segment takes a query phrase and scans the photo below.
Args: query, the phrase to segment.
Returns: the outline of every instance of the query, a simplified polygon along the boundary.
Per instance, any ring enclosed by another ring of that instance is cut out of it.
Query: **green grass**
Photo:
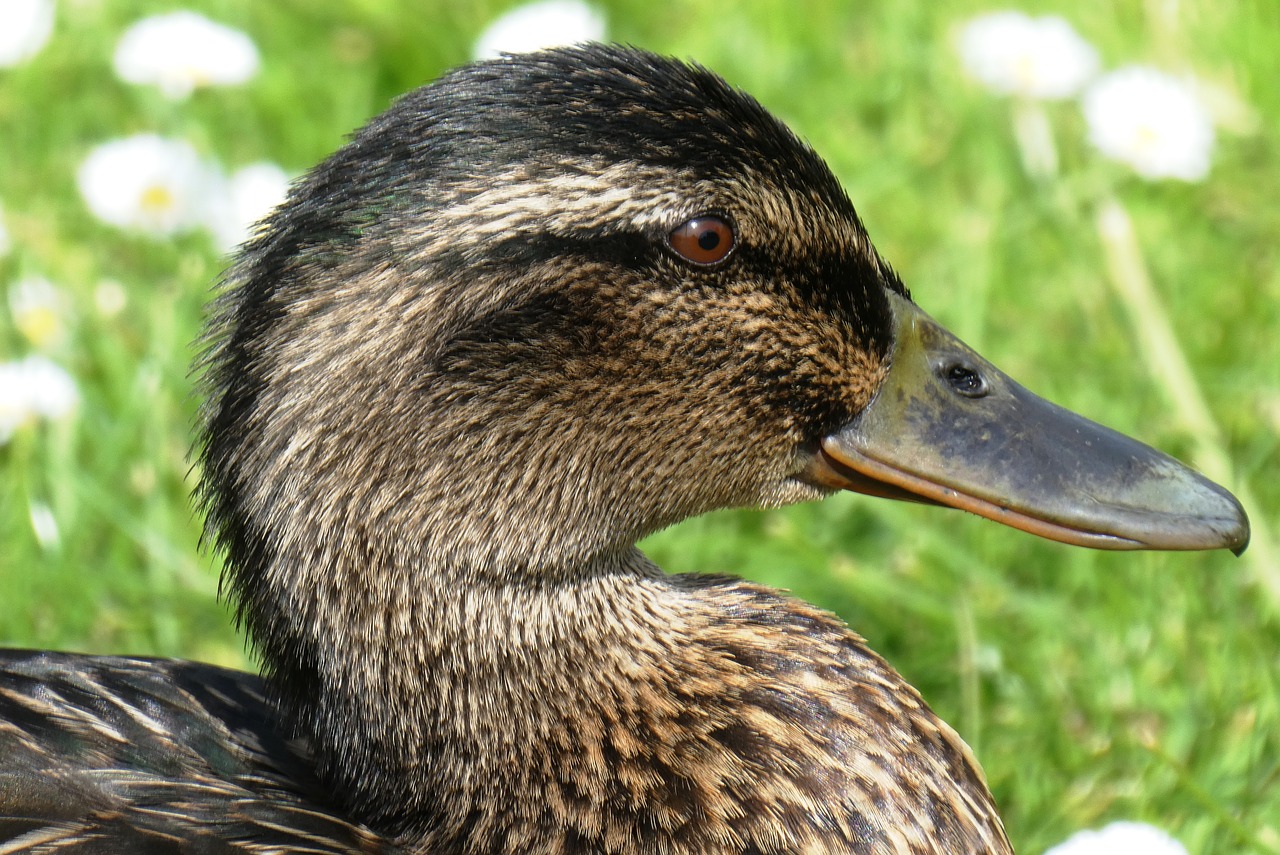
[[[1280,528],[1280,85],[1280,13],[1270,1],[1029,5],[1032,11],[1065,11],[1110,67],[1138,60],[1194,72],[1248,104],[1253,119],[1243,133],[1221,132],[1213,172],[1203,184],[1143,183],[1090,153],[1073,103],[1048,105],[1064,168],[1059,182],[1035,182],[1023,173],[1010,129],[1010,105],[964,79],[950,44],[955,25],[986,5],[926,0],[812,4],[781,14],[776,3],[682,3],[655,13],[650,3],[630,0],[607,6],[613,38],[700,61],[752,92],[809,139],[839,173],[877,242],[925,308],[1015,376],[1052,399],[1185,458],[1215,452],[1233,468],[1232,487],[1248,491],[1260,529]],[[0,644],[172,655],[243,665],[248,657],[217,594],[217,561],[198,552],[199,520],[189,508],[188,438],[194,406],[187,369],[203,303],[222,263],[201,234],[165,243],[119,232],[92,220],[74,189],[74,169],[94,143],[147,129],[186,137],[230,167],[265,158],[301,172],[394,97],[460,62],[497,5],[366,1],[336,5],[215,0],[188,4],[252,34],[265,58],[261,76],[242,88],[202,91],[179,105],[114,79],[109,64],[114,41],[126,24],[164,3],[63,2],[53,43],[30,64],[0,73],[0,200],[15,249],[0,261],[0,289],[26,274],[45,274],[70,296],[69,336],[52,355],[75,375],[84,398],[74,421],[20,431],[0,452]],[[1200,853],[1280,852],[1280,619],[1263,581],[1280,573],[1264,549],[1241,561],[1226,554],[1105,554],[1050,544],[960,513],[845,496],[775,513],[721,512],[652,537],[647,550],[668,569],[733,572],[788,588],[839,613],[905,674],[978,751],[1019,852],[1037,853],[1074,830],[1125,817],[1156,823]],[[1139,328],[1111,285],[1093,217],[1099,199],[1113,191],[1131,213],[1156,295],[1198,388],[1168,387],[1151,371]],[[1184,427],[1188,395],[1202,395],[1221,433],[1208,443]],[[62,532],[57,546],[40,547],[28,518],[32,500],[50,506]],[[122,283],[129,303],[110,318],[95,309],[93,292],[104,279]],[[29,350],[0,307],[0,360]]]

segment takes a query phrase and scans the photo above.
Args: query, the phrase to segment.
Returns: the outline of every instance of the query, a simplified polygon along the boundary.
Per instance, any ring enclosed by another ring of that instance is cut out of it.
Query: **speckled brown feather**
[[[881,381],[892,334],[886,294],[903,288],[875,252],[843,191],[820,160],[756,103],[705,71],[630,49],[593,46],[511,58],[459,70],[401,101],[305,178],[235,266],[209,328],[201,452],[209,537],[227,554],[229,589],[264,661],[283,732],[306,746],[317,778],[340,814],[415,853],[699,853],[1004,853],[1010,850],[979,769],[963,743],[900,677],[834,616],[737,579],[666,576],[633,548],[640,536],[715,507],[779,505],[822,495],[804,476],[819,439],[863,409]],[[726,264],[700,269],[675,257],[664,238],[684,220],[709,211],[732,222],[738,245]]]

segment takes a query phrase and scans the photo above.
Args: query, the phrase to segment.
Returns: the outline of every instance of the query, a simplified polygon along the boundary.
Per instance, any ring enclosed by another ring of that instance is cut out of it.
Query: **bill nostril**
[[[988,394],[989,388],[981,373],[973,367],[957,362],[943,364],[939,371],[941,377],[955,392],[966,397],[975,398],[983,397]]]

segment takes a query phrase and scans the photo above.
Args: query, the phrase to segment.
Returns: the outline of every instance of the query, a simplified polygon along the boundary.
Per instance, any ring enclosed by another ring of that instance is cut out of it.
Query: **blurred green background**
[[[1220,130],[1213,171],[1203,183],[1143,182],[1088,150],[1077,104],[1048,104],[1063,169],[1056,182],[1028,178],[1011,131],[1011,104],[965,78],[953,48],[957,26],[990,7],[978,2],[678,3],[600,2],[612,39],[700,61],[754,94],[814,145],[842,179],[878,245],[926,309],[1007,371],[1043,395],[1188,460],[1217,452],[1231,465],[1231,487],[1249,492],[1263,534],[1280,524],[1280,3],[1202,0],[1019,5],[1031,13],[1062,13],[1101,53],[1104,69],[1136,61],[1194,74],[1222,96],[1235,115]],[[218,592],[218,560],[197,550],[201,522],[190,508],[189,428],[196,404],[188,371],[202,307],[223,263],[204,232],[164,241],[119,231],[92,219],[75,189],[75,169],[96,143],[147,130],[184,138],[230,167],[266,158],[300,174],[396,96],[469,59],[473,39],[506,4],[361,0],[339,4],[210,0],[186,5],[252,36],[264,61],[254,81],[172,102],[113,76],[111,52],[125,26],[172,4],[121,0],[65,0],[50,44],[28,64],[0,72],[0,198],[13,249],[0,260],[0,290],[26,275],[45,275],[69,296],[68,335],[52,356],[74,375],[83,399],[73,420],[20,430],[0,451],[0,645],[168,655],[253,667]],[[917,687],[978,752],[1019,852],[1037,853],[1077,829],[1116,819],[1142,819],[1171,831],[1194,852],[1280,852],[1280,625],[1269,553],[1237,560],[1228,554],[1106,554],[1051,544],[961,513],[847,496],[773,513],[723,512],[656,535],[645,547],[666,569],[732,572],[777,585],[838,612]],[[1142,346],[1144,317],[1128,313],[1109,282],[1094,217],[1099,199],[1113,192],[1130,211],[1162,308],[1221,434],[1201,437],[1179,416],[1187,391],[1158,382]],[[0,306],[0,361],[19,358],[30,349]],[[105,280],[121,284],[128,302],[118,315],[98,311],[93,294]],[[31,505],[50,507],[61,536],[42,545],[32,529]]]

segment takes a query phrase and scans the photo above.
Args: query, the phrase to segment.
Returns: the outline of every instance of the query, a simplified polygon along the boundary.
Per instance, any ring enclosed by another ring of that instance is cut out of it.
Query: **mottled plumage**
[[[1010,849],[980,770],[963,741],[838,617],[736,578],[665,575],[634,548],[639,537],[715,507],[776,506],[872,483],[855,472],[858,457],[830,439],[867,410],[904,344],[911,305],[899,280],[878,256],[838,183],[816,155],[752,100],[706,71],[630,49],[594,46],[498,60],[458,70],[401,100],[306,177],[236,261],[208,327],[199,462],[210,541],[226,554],[229,591],[265,665],[265,679],[184,663],[16,653],[0,667],[0,842],[0,852],[168,850],[179,851],[728,855],[734,853],[1005,853]],[[683,258],[669,235],[697,216],[715,217],[733,251],[704,265]],[[936,369],[971,403],[979,364],[957,349],[959,363]]]
[[[34,651],[0,650],[0,853],[157,853],[162,852],[239,853],[394,853],[402,850],[339,817],[331,808],[304,749],[281,736],[257,677],[198,663],[116,657],[93,657]]]

